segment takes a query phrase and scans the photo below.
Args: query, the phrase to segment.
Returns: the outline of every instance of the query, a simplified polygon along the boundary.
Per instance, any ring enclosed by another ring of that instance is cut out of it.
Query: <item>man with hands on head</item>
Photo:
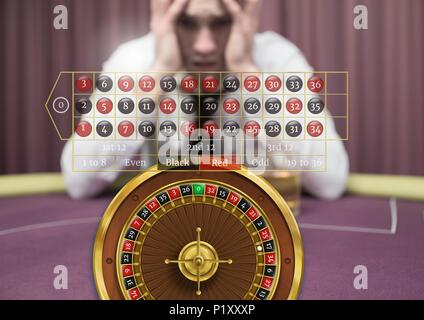
[[[103,71],[134,72],[162,71],[166,72],[187,71],[201,71],[256,72],[261,71],[272,72],[309,71],[313,70],[297,47],[279,34],[272,32],[257,33],[260,17],[261,0],[151,0],[151,32],[141,38],[122,44],[103,65]],[[301,178],[302,186],[310,193],[320,198],[331,199],[339,197],[344,191],[348,173],[348,158],[342,141],[329,141],[327,147],[327,172],[303,172]],[[119,176],[119,172],[72,172],[72,143],[70,140],[63,150],[61,164],[69,194],[75,198],[95,196],[105,190]],[[148,154],[156,151],[155,146],[147,141],[138,141],[134,142],[126,142],[127,153],[136,154]],[[315,144],[304,140],[302,144],[302,153],[314,155]],[[329,118],[326,123],[326,129],[332,137],[337,135],[333,121]],[[82,147],[88,149],[86,154],[93,154],[96,146],[85,143]],[[285,169],[276,162],[275,169]],[[107,156],[107,152],[97,153]]]
[[[189,0],[161,0],[159,1],[151,1],[152,9],[151,31],[155,39],[155,55],[152,70],[179,71],[183,70],[196,71],[243,71],[247,72],[259,71],[253,59],[253,50],[255,33],[258,28],[261,2],[257,0],[243,0],[244,7],[236,0],[209,1]]]

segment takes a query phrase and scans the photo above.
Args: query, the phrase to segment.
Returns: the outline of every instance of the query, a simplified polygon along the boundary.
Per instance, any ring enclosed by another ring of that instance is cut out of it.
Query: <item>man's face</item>
[[[231,29],[231,18],[223,6],[220,0],[190,0],[185,10],[178,21],[177,28],[177,33],[184,64],[188,71],[220,71],[225,69],[225,50],[227,42]]]

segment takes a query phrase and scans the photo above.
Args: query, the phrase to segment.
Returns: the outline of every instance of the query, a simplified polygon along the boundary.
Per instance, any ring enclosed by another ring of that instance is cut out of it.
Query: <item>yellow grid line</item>
[[[75,76],[73,72],[71,76],[72,84],[72,107],[72,129],[74,132],[75,128],[75,112],[74,107],[75,109],[75,104],[74,89],[75,91],[74,85],[75,78],[74,80],[74,78]],[[75,158],[74,151],[74,145],[75,139],[72,138],[72,143],[71,147],[72,151],[72,171],[74,171],[74,162]]]

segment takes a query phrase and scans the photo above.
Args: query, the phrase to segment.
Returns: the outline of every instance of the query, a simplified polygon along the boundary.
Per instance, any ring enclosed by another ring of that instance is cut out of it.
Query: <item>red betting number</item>
[[[244,82],[244,86],[246,90],[250,92],[254,92],[258,90],[260,87],[260,81],[258,77],[254,76],[247,76]]]
[[[148,76],[144,76],[139,79],[139,87],[141,91],[146,92],[151,92],[155,87],[155,81],[152,77]]]
[[[118,126],[118,130],[119,134],[123,137],[130,137],[134,132],[134,126],[131,122],[127,121],[122,121]]]
[[[111,100],[107,98],[102,98],[98,100],[96,104],[96,107],[99,112],[103,114],[107,114],[111,112],[113,108],[113,104]]]
[[[173,113],[176,109],[176,102],[171,98],[166,98],[160,101],[160,109],[163,113],[168,114],[169,114]]]
[[[80,76],[76,81],[76,86],[78,91],[81,92],[88,93],[86,92],[91,92],[91,91],[93,87],[93,82],[91,77],[87,76]]]
[[[189,121],[185,122],[184,122],[181,127],[181,132],[183,135],[188,137],[191,136],[195,129],[196,131],[197,127],[197,124],[193,122]]]
[[[181,84],[182,90],[188,93],[193,93],[198,87],[198,81],[195,76],[189,75],[182,79]]]
[[[322,91],[324,87],[324,81],[318,76],[312,76],[308,81],[307,85],[310,91],[316,93],[318,93]]]
[[[229,113],[230,114],[234,114],[238,112],[240,107],[239,101],[237,99],[233,98],[229,98],[225,100],[223,105],[225,112]]]
[[[120,90],[124,92],[128,92],[132,90],[134,87],[134,80],[129,76],[126,75],[121,77],[120,78],[118,81],[118,86]]]
[[[203,125],[202,128],[208,132],[209,136],[213,136],[215,132],[218,128],[218,124],[214,121],[212,120],[208,120],[210,121],[206,121]]]
[[[287,111],[292,114],[297,114],[301,112],[303,108],[303,104],[301,100],[297,98],[292,98],[287,101],[286,106]]]
[[[215,77],[211,76],[207,76],[203,79],[202,83],[202,87],[205,92],[209,93],[213,93],[217,91],[218,87],[218,81]]]
[[[322,124],[318,121],[311,121],[307,126],[307,130],[308,134],[312,137],[319,137],[323,132],[324,128]]]
[[[92,131],[92,127],[90,123],[86,121],[80,121],[77,125],[75,129],[76,134],[81,137],[86,137],[90,135]]]
[[[260,131],[260,125],[255,121],[250,121],[245,124],[244,129],[245,134],[249,136],[254,137],[258,136],[258,135]]]
[[[265,82],[265,85],[268,91],[272,92],[276,92],[280,90],[282,85],[281,79],[279,77],[272,75],[267,78]]]

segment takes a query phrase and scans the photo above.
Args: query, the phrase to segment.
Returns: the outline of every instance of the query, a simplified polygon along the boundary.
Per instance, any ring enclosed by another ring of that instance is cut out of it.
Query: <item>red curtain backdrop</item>
[[[297,44],[317,70],[349,70],[350,100],[350,113],[349,140],[346,144],[350,157],[352,172],[359,172],[424,175],[424,35],[424,1],[420,0],[284,0],[264,0],[261,30],[276,30]],[[59,171],[59,157],[63,146],[43,106],[59,72],[65,70],[100,70],[102,64],[120,43],[143,35],[149,31],[149,1],[133,0],[1,0],[0,5],[1,22],[0,81],[0,173],[15,173],[53,171]],[[353,28],[353,7],[361,3],[368,7],[369,21],[368,30],[358,31]],[[69,12],[69,30],[54,30],[53,25],[53,7],[58,4],[66,5]]]

